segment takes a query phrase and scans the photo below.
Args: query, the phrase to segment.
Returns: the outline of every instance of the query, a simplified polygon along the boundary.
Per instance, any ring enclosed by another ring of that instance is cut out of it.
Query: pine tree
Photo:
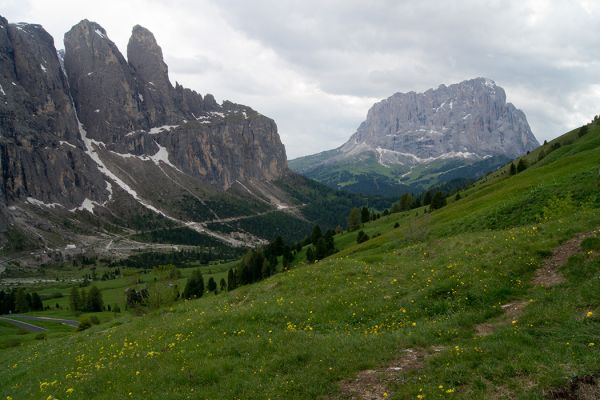
[[[527,164],[525,160],[522,158],[521,158],[518,163],[516,169],[518,174],[519,173],[523,171],[527,168]]]
[[[227,284],[224,278],[221,278],[219,283],[220,289],[221,292],[227,290]]]
[[[316,255],[313,246],[309,246],[306,252],[306,257],[308,262],[310,263],[314,263],[316,259]]]
[[[216,282],[212,276],[211,276],[208,281],[207,286],[207,290],[210,292],[216,292],[217,286]]]
[[[364,223],[369,222],[371,218],[370,219],[371,215],[368,208],[366,206],[361,209],[361,222]]]
[[[313,228],[311,235],[311,243],[315,245],[322,236],[322,232],[321,229],[319,225],[315,225]]]
[[[515,175],[517,172],[517,170],[514,164],[514,163],[511,162],[509,172],[510,175]]]
[[[353,231],[359,228],[361,224],[361,210],[357,208],[352,208],[350,211],[348,219],[348,229],[349,231]]]
[[[202,274],[199,270],[195,270],[187,281],[183,293],[183,297],[187,299],[198,298],[202,297],[204,290],[204,282]]]
[[[227,290],[230,291],[236,288],[236,277],[234,273],[233,269],[230,268],[228,272],[227,281]]]
[[[78,312],[76,311],[81,311],[82,306],[80,292],[79,294],[79,289],[76,287],[72,287],[70,295],[70,305],[71,311]]]
[[[356,242],[359,244],[369,240],[370,239],[368,235],[363,231],[362,230],[358,232]]]
[[[91,312],[100,312],[103,310],[104,306],[102,295],[99,289],[95,286],[91,286],[87,295],[87,302],[86,311]]]
[[[32,296],[32,300],[31,309],[34,311],[40,311],[44,309],[43,303],[41,298],[37,292],[33,292],[31,298]]]
[[[29,311],[29,303],[27,300],[27,296],[23,289],[17,289],[16,293],[15,294],[15,311],[19,313],[24,313]]]
[[[430,206],[432,210],[438,209],[443,207],[447,204],[446,197],[443,192],[437,191],[434,195],[431,201],[431,205]]]

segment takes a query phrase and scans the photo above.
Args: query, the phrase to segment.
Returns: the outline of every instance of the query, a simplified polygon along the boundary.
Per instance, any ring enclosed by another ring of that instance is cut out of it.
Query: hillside
[[[84,332],[1,351],[0,395],[12,398],[87,398],[110,399],[143,398],[306,399],[313,398],[474,399],[516,398],[525,399],[564,398],[584,390],[593,397],[598,394],[600,307],[600,207],[599,186],[600,126],[590,126],[587,135],[579,137],[577,129],[531,152],[527,157],[529,167],[512,176],[508,165],[461,192],[461,198],[429,214],[422,209],[386,216],[363,227],[371,239],[357,246],[355,231],[334,236],[338,253],[313,265],[300,264],[257,284],[241,287],[231,292],[180,303],[141,317],[127,316]]]
[[[506,92],[492,80],[484,78],[476,78],[447,86],[443,85],[420,93],[396,93],[388,98],[376,103],[369,109],[367,116],[347,142],[338,148],[289,161],[290,169],[335,188],[359,193],[398,196],[406,192],[419,193],[436,186],[447,185],[458,187],[466,181],[474,181],[513,158],[522,155],[538,146],[538,142],[532,133],[524,113],[506,100]]]

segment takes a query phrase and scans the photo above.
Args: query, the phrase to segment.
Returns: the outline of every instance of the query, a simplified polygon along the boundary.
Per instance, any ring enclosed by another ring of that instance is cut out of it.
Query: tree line
[[[42,311],[44,308],[43,302],[40,296],[37,292],[29,293],[22,288],[17,288],[5,292],[4,290],[0,291],[0,314],[23,313],[31,311]]]

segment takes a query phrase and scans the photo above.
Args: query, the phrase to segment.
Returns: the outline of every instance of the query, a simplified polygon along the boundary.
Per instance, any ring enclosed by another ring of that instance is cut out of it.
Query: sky
[[[600,110],[600,3],[596,0],[418,0],[172,0],[168,2],[160,0],[0,0],[0,14],[12,22],[40,23],[54,37],[56,48],[62,48],[63,34],[81,20],[86,18],[102,25],[124,55],[132,27],[138,23],[152,31],[163,51],[171,79],[202,94],[212,93],[218,101],[228,100],[247,105],[275,120],[289,159],[338,147],[354,133],[372,104],[397,92],[420,91],[477,77],[489,77],[506,90],[507,100],[525,112],[533,132],[540,142],[553,138],[592,119]]]

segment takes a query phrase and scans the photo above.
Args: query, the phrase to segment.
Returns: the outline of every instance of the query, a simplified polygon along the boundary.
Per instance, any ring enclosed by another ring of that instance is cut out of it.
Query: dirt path
[[[428,350],[422,349],[406,349],[402,351],[399,357],[391,361],[387,366],[376,369],[366,370],[360,372],[353,378],[340,382],[340,393],[334,397],[329,397],[328,400],[339,399],[366,400],[378,400],[383,399],[392,394],[388,387],[392,384],[401,383],[405,377],[405,373],[409,371],[419,369],[423,367],[425,359],[445,349],[442,347],[434,347]]]
[[[398,358],[390,362],[388,366],[377,369],[365,370],[358,373],[354,378],[343,381],[339,384],[340,388],[340,393],[334,397],[327,398],[328,400],[339,399],[366,400],[374,400],[383,399],[392,394],[388,388],[394,384],[402,383],[405,372],[422,368],[426,359],[444,348],[433,348],[429,350],[419,349],[404,349]],[[532,282],[536,286],[550,287],[564,281],[564,277],[560,274],[559,269],[566,264],[570,257],[581,251],[581,242],[585,239],[594,235],[597,229],[592,231],[578,234],[571,239],[556,247],[552,254],[536,272]],[[510,324],[521,316],[528,303],[527,301],[518,300],[501,306],[504,311],[501,315],[486,322],[475,326],[476,335],[481,336],[491,335],[499,328]],[[555,398],[568,399],[579,397],[551,397]],[[587,386],[577,389],[586,390],[592,390]],[[596,391],[591,391],[596,395]],[[595,399],[600,397],[590,397]]]
[[[547,259],[542,267],[537,270],[532,283],[537,286],[550,287],[561,283],[564,281],[564,277],[560,274],[559,269],[566,264],[570,257],[581,251],[581,244],[583,240],[594,235],[595,230],[592,231],[578,234],[574,237],[558,246],[554,249],[552,255]]]
[[[550,287],[561,283],[565,280],[559,270],[568,262],[569,258],[581,251],[581,244],[583,240],[594,235],[598,228],[591,231],[577,234],[572,238],[556,247],[553,251],[551,256],[545,260],[543,266],[537,270],[532,281],[535,286]],[[502,315],[489,321],[476,325],[475,329],[477,336],[486,336],[492,334],[500,327],[505,326],[518,319],[522,313],[527,303],[526,301],[516,301],[502,306],[504,311]]]

